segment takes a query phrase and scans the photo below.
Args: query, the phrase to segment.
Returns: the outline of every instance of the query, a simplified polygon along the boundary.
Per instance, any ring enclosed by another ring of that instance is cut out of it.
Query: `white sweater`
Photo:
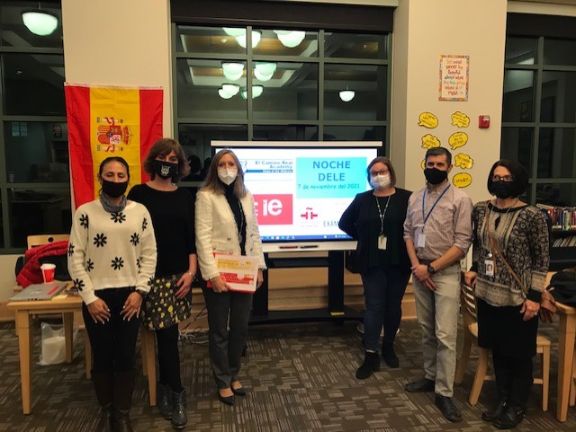
[[[123,211],[116,213],[110,213],[105,210],[99,200],[94,200],[79,207],[74,215],[68,250],[68,271],[85,304],[93,303],[97,298],[94,291],[109,288],[134,287],[140,290],[149,291],[149,282],[154,275],[156,264],[156,243],[150,215],[144,206],[130,200]]]

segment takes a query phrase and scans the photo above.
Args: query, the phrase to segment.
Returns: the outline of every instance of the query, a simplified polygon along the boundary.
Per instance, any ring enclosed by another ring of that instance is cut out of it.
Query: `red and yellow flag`
[[[130,165],[130,182],[129,187],[146,181],[148,177],[142,168],[142,162],[152,144],[163,135],[162,123],[163,115],[163,89],[150,89],[78,86],[67,84],[65,88],[69,137],[69,144],[71,183],[75,207],[97,198],[100,189],[97,178],[100,163],[109,156],[122,156]]]

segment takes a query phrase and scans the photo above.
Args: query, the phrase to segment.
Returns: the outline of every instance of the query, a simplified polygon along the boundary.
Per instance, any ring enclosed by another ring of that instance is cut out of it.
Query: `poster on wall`
[[[440,68],[439,101],[468,101],[469,66],[469,56],[457,55],[441,55],[440,60]]]
[[[159,88],[130,88],[72,85],[67,83],[65,89],[69,142],[71,185],[74,208],[98,197],[99,187],[97,176],[100,163],[109,156],[120,156],[128,162],[130,169],[130,182],[129,187],[147,181],[148,177],[142,168],[142,162],[154,142],[163,136],[163,90]]]

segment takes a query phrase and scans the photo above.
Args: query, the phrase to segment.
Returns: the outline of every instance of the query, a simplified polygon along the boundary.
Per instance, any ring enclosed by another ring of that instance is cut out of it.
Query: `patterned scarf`
[[[127,203],[127,199],[125,195],[122,195],[121,200],[119,205],[112,204],[110,197],[101,191],[100,194],[100,201],[103,207],[107,212],[112,213],[117,213],[123,211]]]

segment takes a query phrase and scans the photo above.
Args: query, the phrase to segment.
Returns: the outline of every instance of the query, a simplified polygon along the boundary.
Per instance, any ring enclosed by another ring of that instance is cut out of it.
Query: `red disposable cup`
[[[42,276],[43,276],[44,283],[49,283],[54,281],[55,273],[55,268],[56,268],[55,264],[47,263],[41,265]]]

